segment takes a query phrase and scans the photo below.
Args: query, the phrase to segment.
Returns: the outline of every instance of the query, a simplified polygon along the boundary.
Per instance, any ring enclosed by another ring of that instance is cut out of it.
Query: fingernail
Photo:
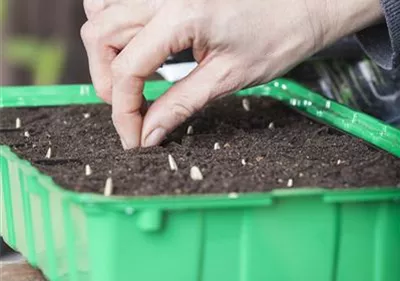
[[[121,143],[124,150],[128,150],[128,147],[126,141],[122,138],[120,138]]]
[[[147,137],[144,142],[144,145],[142,146],[147,147],[154,146],[160,143],[166,137],[167,131],[163,128],[157,128],[151,132]]]

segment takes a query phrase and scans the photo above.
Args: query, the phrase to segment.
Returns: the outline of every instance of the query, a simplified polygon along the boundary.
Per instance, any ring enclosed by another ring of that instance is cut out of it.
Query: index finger
[[[189,47],[191,43],[187,34],[183,33],[176,41],[179,30],[172,20],[164,17],[167,13],[160,11],[124,49],[117,57],[112,64],[113,80],[112,101],[113,115],[112,115],[115,127],[121,138],[124,148],[127,149],[140,146],[141,132],[143,117],[140,113],[143,101],[143,91],[145,79],[155,71],[167,58],[172,53],[180,51]]]

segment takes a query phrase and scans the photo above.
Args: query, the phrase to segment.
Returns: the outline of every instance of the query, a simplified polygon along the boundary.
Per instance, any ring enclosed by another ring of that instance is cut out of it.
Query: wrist
[[[314,11],[315,26],[319,26],[319,35],[321,43],[321,49],[343,37],[357,32],[368,27],[381,22],[384,18],[382,9],[380,5],[380,0],[306,0],[308,7],[315,7],[316,11]]]

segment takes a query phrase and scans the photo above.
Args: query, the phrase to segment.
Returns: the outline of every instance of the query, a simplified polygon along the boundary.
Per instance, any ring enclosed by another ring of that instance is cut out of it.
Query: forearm
[[[315,28],[319,33],[321,45],[319,47],[321,49],[331,44],[342,37],[352,34],[383,21],[384,17],[382,9],[378,0],[328,0],[324,1],[318,0],[305,0],[309,9],[311,14],[315,13],[318,15],[310,17],[317,20],[319,22],[314,23]]]

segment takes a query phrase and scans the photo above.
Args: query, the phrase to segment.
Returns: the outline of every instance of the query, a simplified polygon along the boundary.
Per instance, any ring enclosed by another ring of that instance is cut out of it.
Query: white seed
[[[91,165],[86,164],[88,165],[85,165],[85,174],[86,176],[90,176],[92,174],[92,170],[90,166]]]
[[[250,111],[251,107],[250,109],[250,101],[246,98],[245,97],[242,101],[242,105],[245,111]]]
[[[91,114],[90,116],[90,113],[83,113],[83,117],[86,119],[90,118]]]
[[[287,183],[287,187],[292,187],[293,185],[293,179],[289,179]]]
[[[241,159],[241,163],[244,167],[247,163],[245,159]]]
[[[187,133],[186,131],[187,135],[193,135],[194,133],[194,131],[193,126],[189,125],[187,129]]]
[[[112,170],[109,170],[108,173],[111,174],[112,174]]]
[[[276,128],[275,127],[274,122],[270,122],[268,126],[268,129],[272,130]]]
[[[68,122],[64,120],[63,123],[65,125],[69,124],[68,123]]]
[[[277,183],[283,183],[283,179],[278,178],[280,179],[276,180],[279,182]]]
[[[27,131],[24,132],[24,137],[25,137],[29,138],[30,136],[29,132]]]
[[[228,143],[226,143],[225,145],[224,143],[224,148],[230,148],[232,146]]]
[[[343,162],[340,160],[341,159],[337,160],[337,165],[339,165]]]
[[[214,145],[214,150],[218,150],[222,148],[221,147],[219,143],[217,141]]]
[[[300,172],[299,175],[300,179],[301,178],[305,175],[304,174]]]
[[[261,156],[258,156],[254,159],[258,162],[259,162],[265,158]]]
[[[21,127],[21,122],[20,118],[16,118],[15,125],[16,129],[22,128]]]
[[[107,179],[105,183],[104,192],[105,197],[106,196],[111,196],[113,192],[113,182],[111,177],[107,178]]]
[[[177,171],[178,169],[178,168],[177,164],[175,160],[171,154],[168,155],[168,160],[170,168],[173,171]]]
[[[193,166],[192,168],[191,166],[190,174],[190,178],[191,176],[192,180],[196,181],[203,180],[203,176],[200,170],[197,166]]]
[[[235,199],[239,197],[238,193],[234,192],[232,192],[228,194],[228,198],[233,199]]]
[[[50,159],[52,155],[52,152],[51,147],[49,147],[46,153],[45,158]]]

